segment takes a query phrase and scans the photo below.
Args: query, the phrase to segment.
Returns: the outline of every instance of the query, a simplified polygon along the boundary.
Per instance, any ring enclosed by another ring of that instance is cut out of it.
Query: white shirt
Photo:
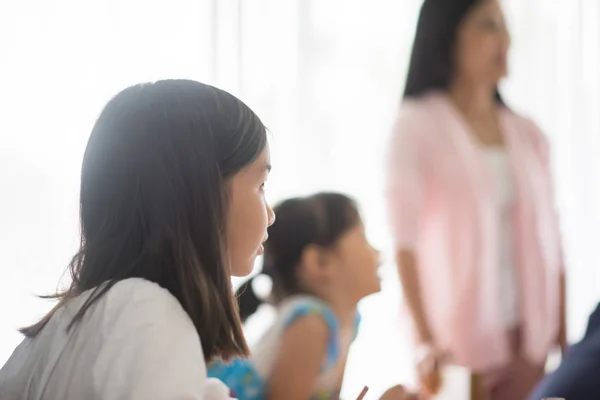
[[[203,353],[197,332],[191,320],[179,303],[168,291],[149,281],[133,278],[117,283],[87,310],[83,319],[74,325],[70,331],[65,330],[89,293],[88,292],[70,301],[56,313],[36,338],[26,338],[18,347],[0,372],[0,399],[5,400],[207,400],[229,399],[229,391],[219,380],[207,380]]]
[[[498,230],[499,250],[496,256],[499,269],[499,282],[500,288],[502,321],[507,329],[516,327],[519,323],[518,290],[514,257],[513,219],[512,215],[515,198],[514,183],[511,168],[507,154],[503,149],[487,148],[484,153],[493,177],[494,191],[499,209]]]

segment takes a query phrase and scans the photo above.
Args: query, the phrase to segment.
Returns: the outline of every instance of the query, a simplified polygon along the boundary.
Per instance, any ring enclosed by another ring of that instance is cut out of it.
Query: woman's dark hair
[[[319,193],[308,197],[292,198],[284,201],[274,208],[276,219],[272,226],[268,228],[269,238],[264,247],[263,269],[262,273],[270,277],[273,282],[271,298],[275,304],[292,295],[307,293],[298,282],[297,270],[305,249],[310,245],[315,245],[326,249],[335,246],[342,236],[361,221],[355,202],[347,196],[336,193]],[[263,302],[255,293],[252,287],[253,278],[243,283],[236,293],[242,322],[254,313]]]
[[[458,29],[465,18],[474,6],[487,0],[425,0],[421,8],[418,20],[403,97],[405,99],[418,97],[431,91],[447,91],[451,82],[453,70],[453,58]],[[503,104],[502,98],[496,89],[496,98],[499,103]]]
[[[228,207],[227,180],[259,157],[267,142],[265,127],[256,115],[240,100],[224,91],[201,83],[187,80],[166,80],[133,86],[122,91],[107,104],[94,126],[86,148],[82,167],[80,201],[81,245],[69,268],[73,281],[67,290],[50,297],[59,298],[59,304],[38,323],[21,331],[28,336],[35,336],[64,302],[88,290],[93,292],[71,322],[69,328],[82,318],[87,309],[120,280],[136,277],[157,283],[176,297],[193,322],[201,339],[204,355],[207,360],[217,357],[226,358],[249,354],[231,285],[226,243],[226,214]]]

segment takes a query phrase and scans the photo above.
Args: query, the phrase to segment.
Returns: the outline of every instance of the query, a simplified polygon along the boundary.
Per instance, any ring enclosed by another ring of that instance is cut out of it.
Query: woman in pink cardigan
[[[419,348],[418,370],[422,386],[431,394],[441,388],[440,369],[445,362],[463,366],[477,376],[487,400],[523,400],[542,376],[547,354],[555,345],[566,346],[564,272],[546,140],[534,123],[510,110],[503,102],[497,90],[498,83],[507,73],[507,56],[510,42],[499,0],[425,0],[420,14],[403,101],[390,146],[388,186],[388,199],[398,267],[407,305],[413,320]]]

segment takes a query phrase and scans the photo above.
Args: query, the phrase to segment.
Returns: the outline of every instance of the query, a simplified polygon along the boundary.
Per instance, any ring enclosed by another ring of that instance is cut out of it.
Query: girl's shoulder
[[[329,332],[327,348],[327,358],[323,369],[328,369],[337,363],[340,353],[341,326],[338,318],[332,308],[325,302],[315,297],[309,296],[295,296],[286,301],[280,306],[279,317],[278,319],[283,331],[288,327],[301,318],[309,316],[317,316],[323,318],[329,328]],[[357,335],[361,319],[360,314],[357,309],[355,320],[354,329],[354,339]]]
[[[109,336],[122,335],[133,330],[140,330],[139,335],[145,334],[154,329],[164,329],[175,335],[184,334],[197,336],[196,330],[190,318],[177,299],[167,290],[155,283],[141,278],[129,278],[113,284],[108,291],[95,302],[86,313],[85,324],[90,328]],[[94,296],[94,288],[75,299],[72,304],[66,304],[72,316],[79,309],[90,296]],[[96,289],[102,290],[102,286]]]
[[[265,398],[268,377],[272,371],[281,340],[287,328],[303,317],[316,316],[324,319],[329,329],[327,348],[327,353],[322,365],[322,371],[324,375],[332,371],[337,364],[341,353],[340,332],[340,325],[337,317],[329,305],[316,297],[308,296],[294,296],[287,299],[278,306],[277,318],[272,327],[255,348],[251,359],[237,359],[229,362],[215,361],[210,364],[208,370],[208,375],[219,379],[226,383],[231,390],[233,396],[242,400],[256,400]],[[361,318],[357,312],[356,328]]]
[[[283,331],[299,319],[310,316],[322,318],[326,323],[330,331],[330,335],[338,335],[340,327],[338,318],[332,308],[325,302],[315,297],[309,296],[293,296],[282,303],[279,308],[277,323]]]
[[[321,316],[327,320],[335,321],[337,324],[337,318],[331,307],[325,302],[316,297],[305,295],[291,297],[283,302],[279,307],[279,319],[284,325],[288,325],[299,317],[311,315]]]
[[[334,331],[340,328],[338,318],[329,304],[320,299],[313,296],[294,296],[283,303],[279,308],[279,320],[283,325],[288,326],[300,317],[313,315],[314,316],[321,316]],[[357,309],[356,314],[355,323],[355,327],[357,330],[361,320],[360,314]]]
[[[28,383],[35,379],[39,388],[43,388],[50,398],[81,398],[75,393],[95,393],[99,399],[121,398],[125,394],[137,398],[151,398],[158,393],[160,398],[181,398],[192,393],[202,396],[210,391],[211,395],[222,393],[224,389],[214,382],[208,383],[205,378],[206,368],[200,339],[191,320],[174,296],[156,284],[140,279],[127,279],[113,284],[96,302],[92,303],[81,320],[68,329],[77,311],[93,296],[106,287],[100,286],[70,300],[56,312],[48,323],[38,335],[30,339],[17,349],[7,364],[6,375],[13,383],[18,392],[22,393]],[[68,387],[63,384],[67,381],[72,382]]]
[[[170,314],[174,319],[182,318],[187,320],[189,318],[178,300],[166,289],[153,282],[140,278],[128,278],[115,283],[98,301],[109,314],[114,313],[118,314],[127,313],[131,310],[135,310],[139,318],[143,318],[148,313],[153,317],[157,314]],[[93,295],[93,291],[90,291],[90,295]]]
[[[161,302],[170,302],[176,299],[168,290],[153,282],[142,278],[128,278],[115,283],[107,293],[107,296],[113,299],[113,301],[120,301],[137,300],[142,299]]]

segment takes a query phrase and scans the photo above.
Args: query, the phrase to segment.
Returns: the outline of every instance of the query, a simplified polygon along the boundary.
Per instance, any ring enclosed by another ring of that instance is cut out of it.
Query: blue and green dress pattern
[[[264,377],[262,377],[251,359],[236,359],[227,363],[217,361],[210,364],[208,370],[208,376],[218,378],[228,386],[231,392],[231,396],[239,400],[265,400],[267,384]],[[330,332],[326,358],[323,363],[322,372],[327,372],[337,364],[339,357],[340,326],[337,318],[331,309],[323,303],[315,301],[316,302],[303,302],[294,307],[283,320],[284,329],[298,319],[305,316],[318,315],[326,321]],[[335,394],[330,391],[321,390],[313,394],[312,400],[327,400],[337,396],[337,387]],[[360,319],[358,312],[355,325],[357,332]]]

